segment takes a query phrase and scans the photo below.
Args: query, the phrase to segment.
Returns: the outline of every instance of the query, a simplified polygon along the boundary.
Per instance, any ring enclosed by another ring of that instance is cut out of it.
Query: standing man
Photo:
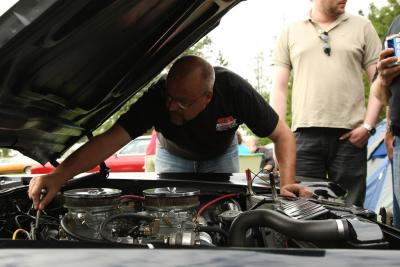
[[[167,76],[160,79],[125,113],[111,129],[95,137],[68,157],[51,173],[45,176],[35,177],[30,181],[29,196],[33,201],[35,208],[43,209],[57,193],[65,182],[80,173],[93,168],[131,140],[142,134],[154,126],[157,133],[158,145],[156,151],[156,172],[161,173],[230,173],[239,171],[239,162],[237,146],[236,131],[240,124],[244,123],[255,133],[264,137],[268,136],[275,143],[277,159],[281,165],[280,193],[287,196],[304,195],[311,195],[303,186],[295,183],[295,142],[292,132],[260,95],[243,78],[224,68],[218,67],[213,68],[205,59],[194,56],[187,56],[179,59],[174,63]],[[39,196],[42,188],[47,188],[48,193],[41,201]]]
[[[362,79],[363,69],[367,72],[369,79],[373,78],[381,45],[379,38],[371,23],[363,17],[351,15],[345,12],[346,0],[314,0],[313,5],[306,18],[291,25],[282,32],[273,55],[274,79],[271,105],[283,120],[286,116],[289,75],[293,71],[292,114],[292,129],[295,133],[297,148],[297,162],[296,175],[317,178],[326,178],[339,184],[347,190],[346,204],[363,206],[366,188],[366,146],[369,135],[374,134],[374,128],[381,106],[380,101],[373,96],[369,98],[367,111],[364,102],[364,87]]]
[[[398,61],[398,59],[394,54],[393,48],[383,50],[380,54],[377,66],[377,76],[371,87],[374,95],[380,99],[384,103],[389,105],[388,117],[387,125],[389,125],[386,137],[393,138],[393,144],[387,144],[388,149],[393,146],[393,156],[392,160],[393,172],[393,223],[395,227],[400,229],[400,149],[400,69],[400,65],[392,65]],[[388,36],[400,33],[400,15],[393,22],[387,33]],[[390,155],[390,148],[388,151],[388,155]]]

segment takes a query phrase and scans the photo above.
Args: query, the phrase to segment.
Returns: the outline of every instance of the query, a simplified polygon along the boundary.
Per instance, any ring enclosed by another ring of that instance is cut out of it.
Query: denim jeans
[[[174,155],[169,152],[164,148],[159,145],[157,146],[156,153],[155,168],[157,173],[235,173],[239,172],[239,164],[238,147],[235,138],[231,145],[224,154],[212,159],[198,161],[185,159]]]
[[[367,150],[366,146],[362,148],[354,146],[348,139],[344,140],[339,140],[340,136],[349,131],[345,129],[331,128],[322,128],[315,127],[311,128],[300,128],[295,133],[297,149],[296,175],[312,178],[328,179],[342,186],[348,192],[345,198],[346,204],[350,206],[354,204],[358,206],[362,207],[364,202],[366,189],[366,173],[367,167],[366,162]]]
[[[400,229],[400,207],[399,209],[400,203],[400,137],[398,136],[394,136],[394,144],[393,142],[394,147],[393,160],[392,164],[393,168],[393,220],[393,226]]]

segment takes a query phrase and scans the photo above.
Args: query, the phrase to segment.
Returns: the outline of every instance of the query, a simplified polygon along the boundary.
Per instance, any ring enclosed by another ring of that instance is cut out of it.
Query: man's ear
[[[213,91],[208,91],[205,96],[207,100],[207,104],[208,103],[211,101],[213,95]]]

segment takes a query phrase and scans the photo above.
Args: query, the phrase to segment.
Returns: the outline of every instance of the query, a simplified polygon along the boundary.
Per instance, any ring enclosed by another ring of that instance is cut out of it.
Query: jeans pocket
[[[346,139],[345,142],[346,143],[350,146],[356,149],[361,150],[365,149],[366,147],[366,145],[362,146],[364,147],[359,147],[354,144],[348,139]]]

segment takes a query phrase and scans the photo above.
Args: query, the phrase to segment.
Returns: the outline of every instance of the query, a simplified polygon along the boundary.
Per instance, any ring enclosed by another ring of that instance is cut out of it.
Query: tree
[[[229,65],[229,63],[224,57],[221,51],[219,49],[218,54],[217,59],[216,59],[219,64],[217,65],[225,67]]]
[[[386,33],[392,22],[399,14],[400,16],[400,6],[397,2],[396,0],[387,0],[388,4],[379,9],[372,3],[369,8],[370,8],[370,12],[368,16],[369,20],[371,21],[377,32],[382,41],[384,40]]]
[[[269,93],[267,89],[268,79],[265,75],[264,64],[264,54],[261,50],[256,56],[256,64],[254,70],[256,79],[255,84],[253,86],[256,91],[268,102],[269,102]],[[261,145],[265,145],[271,142],[271,140],[267,138],[260,138],[259,140],[259,144]],[[242,127],[241,125],[242,130],[249,134],[254,135],[250,129],[247,126],[243,125]]]
[[[265,71],[263,67],[264,65],[264,55],[262,51],[258,53],[256,57],[256,65],[254,71],[255,71],[256,81],[255,89],[261,94],[267,91],[267,79],[265,76]]]

